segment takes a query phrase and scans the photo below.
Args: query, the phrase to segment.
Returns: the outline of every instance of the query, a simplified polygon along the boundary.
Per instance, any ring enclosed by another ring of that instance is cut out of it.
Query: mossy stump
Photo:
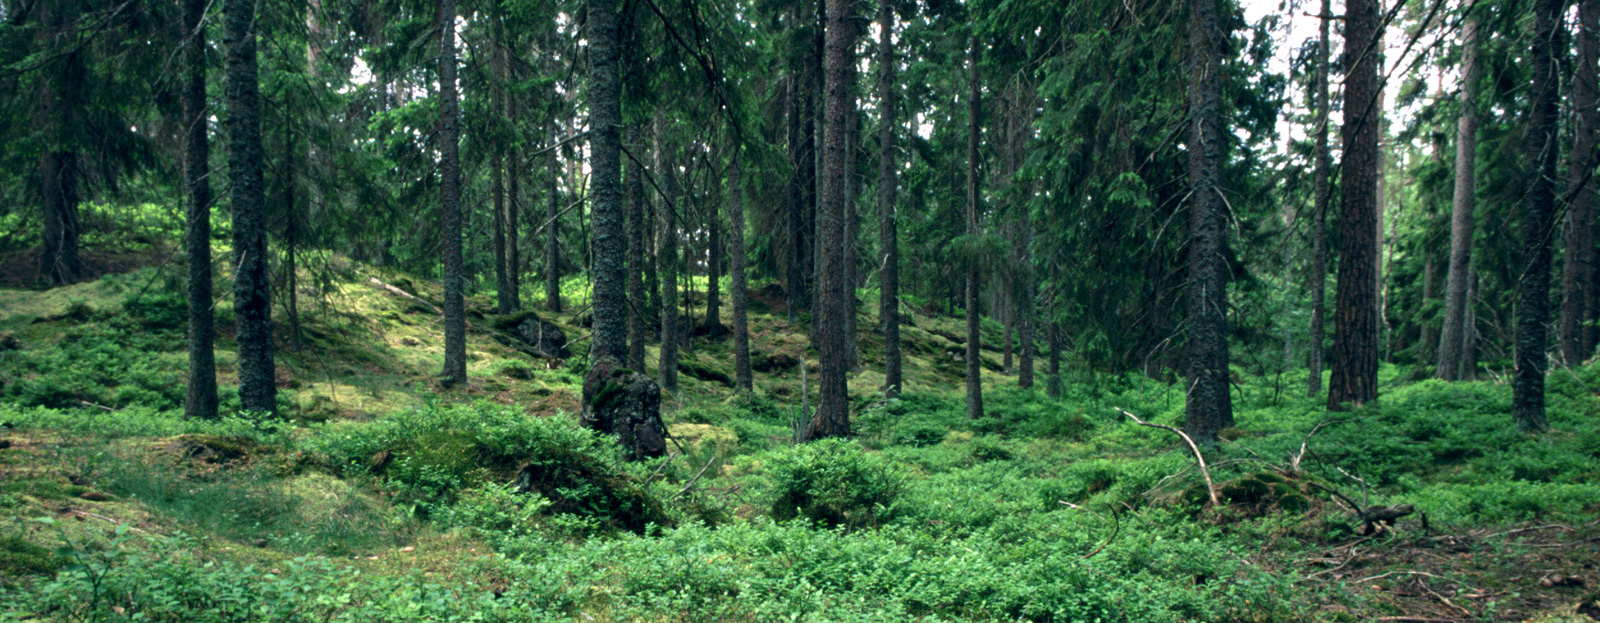
[[[613,360],[603,359],[593,366],[586,377],[583,387],[583,411],[580,419],[584,427],[616,436],[630,461],[666,455],[666,428],[660,417],[660,387],[646,376],[625,368]]]

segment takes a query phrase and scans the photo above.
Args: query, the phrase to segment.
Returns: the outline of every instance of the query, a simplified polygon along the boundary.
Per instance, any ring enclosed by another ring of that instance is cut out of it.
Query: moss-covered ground
[[[855,440],[795,446],[802,387],[815,391],[815,352],[808,354],[805,319],[790,324],[765,283],[749,322],[755,356],[790,356],[807,364],[759,371],[751,396],[732,391],[731,339],[695,339],[684,351],[680,390],[663,398],[675,452],[665,459],[630,465],[575,422],[586,351],[584,283],[568,282],[566,313],[537,312],[567,333],[575,357],[562,362],[531,357],[494,326],[492,292],[469,299],[469,384],[442,390],[439,284],[336,257],[303,276],[298,341],[278,310],[281,413],[277,419],[235,415],[231,308],[220,299],[218,358],[225,419],[183,420],[184,311],[174,267],[157,265],[53,290],[0,290],[0,620],[366,621],[479,620],[664,621],[1293,621],[1586,621],[1600,612],[1600,365],[1551,371],[1549,434],[1523,435],[1510,423],[1510,388],[1494,379],[1470,383],[1402,382],[1412,371],[1385,366],[1380,405],[1347,414],[1327,414],[1318,398],[1300,397],[1298,375],[1236,369],[1237,426],[1206,454],[1222,503],[1209,505],[1194,460],[1171,433],[1132,425],[1120,410],[1171,425],[1182,417],[1182,388],[1156,379],[1070,368],[1060,399],[1017,387],[995,350],[1003,328],[986,321],[983,375],[990,418],[968,421],[961,400],[962,319],[912,309],[905,338],[906,394],[884,401],[874,292],[861,293],[861,368],[850,377]],[[1365,526],[1350,507],[1404,504],[1416,510],[1391,525]],[[688,297],[697,320],[704,314],[703,278]]]

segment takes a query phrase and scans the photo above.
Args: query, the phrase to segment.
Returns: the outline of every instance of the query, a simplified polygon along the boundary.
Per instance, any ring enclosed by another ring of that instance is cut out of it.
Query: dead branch
[[[1215,507],[1220,505],[1216,490],[1205,461],[1199,448],[1192,438],[1178,428],[1166,425],[1146,422],[1130,412],[1116,406],[1117,410],[1134,421],[1137,425],[1167,430],[1180,436],[1187,444],[1194,454],[1198,466],[1205,481],[1210,504]]]
[[[681,490],[673,496],[673,500],[683,495],[689,491],[693,486],[706,472],[713,464],[717,463],[720,457],[713,456]]]
[[[1120,518],[1114,505],[1109,507],[1114,524],[1113,531],[1109,537],[1093,550],[1082,556],[1079,560],[1086,560],[1096,555],[1105,549],[1120,533]],[[1070,508],[1093,514],[1095,514],[1087,508],[1062,500],[1059,503]]]
[[[1342,420],[1329,419],[1318,423],[1304,437],[1297,453],[1290,457],[1288,468],[1291,474],[1298,475],[1301,473],[1300,465],[1307,450],[1309,439],[1322,429],[1325,426]]]

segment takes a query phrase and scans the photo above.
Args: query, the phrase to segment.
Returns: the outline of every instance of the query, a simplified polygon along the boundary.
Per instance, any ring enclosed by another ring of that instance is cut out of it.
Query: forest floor
[[[569,282],[567,313],[536,312],[563,330],[575,355],[565,361],[530,357],[492,313],[491,293],[469,298],[469,385],[445,391],[436,383],[442,352],[438,284],[334,256],[302,275],[299,346],[278,310],[281,420],[237,415],[213,422],[182,419],[185,315],[177,268],[148,253],[141,268],[51,290],[0,290],[0,620],[150,620],[1001,621],[1600,621],[1600,365],[1552,371],[1549,383],[1551,433],[1517,434],[1509,416],[1510,388],[1493,380],[1469,383],[1409,382],[1407,366],[1385,365],[1380,406],[1332,415],[1301,391],[1303,373],[1235,365],[1237,425],[1206,455],[1221,503],[1211,506],[1192,456],[1173,434],[1130,424],[1121,408],[1152,422],[1175,424],[1182,418],[1182,388],[1151,378],[1068,369],[1061,398],[1018,388],[999,351],[1003,327],[984,322],[985,421],[967,420],[962,402],[962,320],[915,308],[905,329],[906,393],[884,402],[874,292],[861,292],[861,368],[850,380],[855,441],[793,445],[803,390],[816,388],[805,324],[787,321],[779,285],[757,284],[750,322],[757,389],[748,397],[732,392],[731,340],[695,338],[683,354],[680,391],[663,397],[674,455],[631,465],[574,423],[587,346],[582,287]],[[218,362],[225,414],[236,412],[231,306],[220,300]],[[1388,525],[1366,526],[1352,508],[1405,504],[1417,511]],[[703,316],[704,281],[689,300]]]

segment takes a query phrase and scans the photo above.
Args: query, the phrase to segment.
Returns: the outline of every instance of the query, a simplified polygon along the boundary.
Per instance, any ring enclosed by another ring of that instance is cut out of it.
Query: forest
[[[0,0],[0,621],[332,622],[489,621],[1576,622],[1600,620],[1600,180],[1600,0]]]

